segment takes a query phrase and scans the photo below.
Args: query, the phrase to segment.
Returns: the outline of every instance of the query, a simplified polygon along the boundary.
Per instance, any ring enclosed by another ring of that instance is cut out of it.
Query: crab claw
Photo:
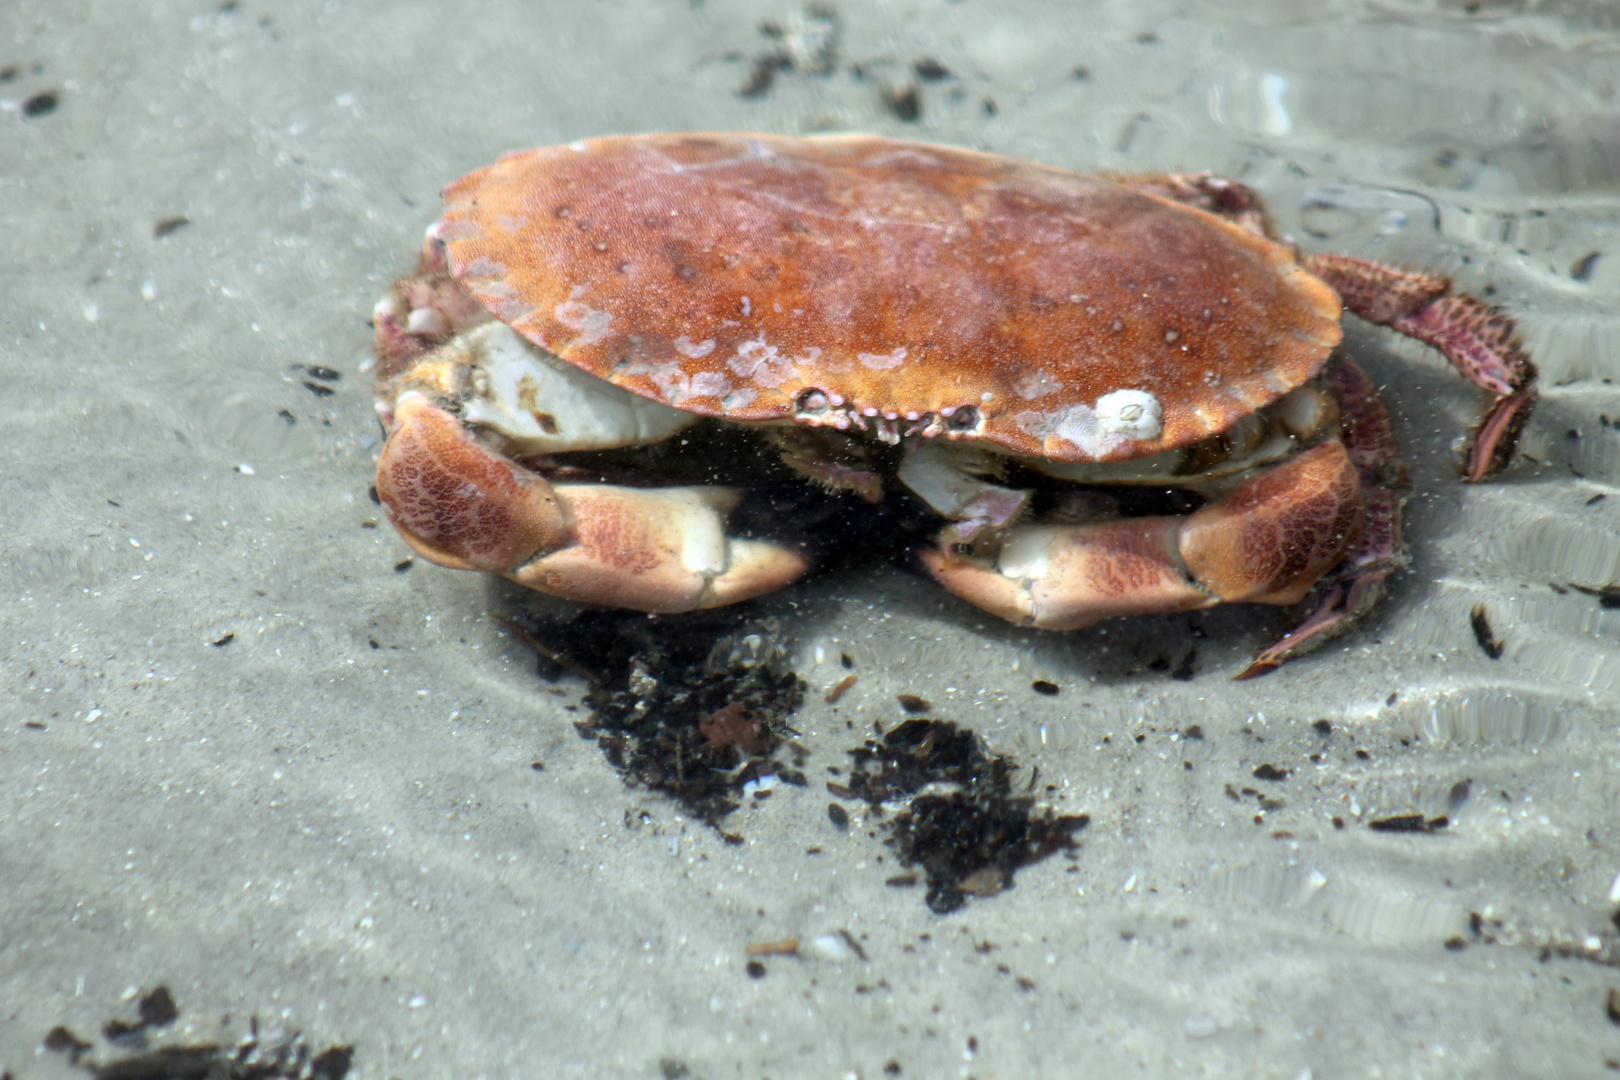
[[[725,517],[738,501],[735,490],[712,487],[682,487],[643,489],[591,484],[555,486],[556,496],[568,507],[573,527],[570,545],[511,570],[506,576],[537,591],[579,601],[666,614],[734,604],[781,588],[803,574],[809,563],[802,553],[772,543],[727,537],[724,532]]]
[[[809,564],[802,553],[770,543],[727,537],[724,518],[738,500],[734,490],[710,487],[637,489],[598,484],[555,485],[482,446],[458,419],[422,392],[406,391],[394,403],[394,427],[378,464],[377,491],[398,531],[423,558],[448,567],[500,573],[538,591],[574,600],[653,612],[679,612],[736,603],[782,587],[802,574]]]
[[[1163,517],[1134,519],[1084,526],[1022,526],[1009,531],[994,568],[973,559],[949,557],[937,549],[920,552],[930,572],[952,593],[1008,621],[1047,630],[1079,629],[1109,617],[1191,610],[1215,605],[1218,600],[1189,582],[1174,549],[1178,518]]]
[[[1228,601],[1289,605],[1298,602],[1327,571],[1340,562],[1361,531],[1364,512],[1359,477],[1342,443],[1324,443],[1242,483],[1221,501],[1185,518],[1149,517],[1078,526],[1022,526],[1009,529],[994,566],[971,558],[948,558],[940,550],[922,553],[929,570],[952,593],[1011,622],[1052,630],[1078,629],[1109,617],[1195,610]]]
[[[1361,482],[1343,443],[1336,441],[1320,445],[1249,479],[1222,500],[1187,517],[1180,528],[1179,551],[1194,579],[1225,602],[1247,602],[1287,606],[1299,602],[1325,573],[1338,564],[1361,532],[1364,516]]]
[[[565,511],[548,482],[486,449],[470,436],[458,419],[421,392],[405,392],[393,403],[394,425],[378,463],[376,490],[397,530],[418,553],[429,560],[451,568],[503,573],[541,552],[566,544],[569,532]]]

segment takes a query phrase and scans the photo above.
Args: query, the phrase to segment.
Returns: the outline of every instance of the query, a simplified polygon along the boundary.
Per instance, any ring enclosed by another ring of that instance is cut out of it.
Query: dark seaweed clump
[[[593,712],[578,727],[582,736],[594,739],[611,764],[631,783],[674,797],[691,815],[714,827],[738,807],[744,784],[772,773],[785,782],[804,785],[803,773],[781,764],[776,757],[795,733],[786,721],[803,701],[804,683],[788,665],[774,620],[740,623],[734,613],[657,617],[618,611],[586,611],[563,626],[524,634],[532,644],[561,669],[583,675],[589,683],[586,701]]]
[[[909,799],[906,808],[888,823],[890,843],[906,865],[921,866],[927,878],[926,903],[938,915],[962,908],[968,896],[991,896],[1012,885],[1014,872],[1060,851],[1073,851],[1077,846],[1074,836],[1090,822],[1087,815],[1057,815],[1049,808],[1036,812],[1033,797],[1012,794],[1012,775],[1019,767],[1007,757],[990,754],[976,734],[945,721],[911,718],[849,752],[855,762],[847,785],[830,785],[835,794],[863,800],[872,806]]]
[[[95,1046],[62,1025],[52,1029],[45,1037],[44,1049],[66,1055],[70,1063],[88,1072],[96,1080],[344,1080],[352,1066],[353,1047],[335,1045],[321,1051],[313,1051],[300,1033],[261,1033],[255,1020],[248,1034],[233,1045],[211,1043],[148,1045],[181,1014],[168,989],[161,985],[139,999],[137,1021],[109,1020],[102,1025],[102,1034],[114,1048],[128,1053],[101,1064],[89,1057]]]

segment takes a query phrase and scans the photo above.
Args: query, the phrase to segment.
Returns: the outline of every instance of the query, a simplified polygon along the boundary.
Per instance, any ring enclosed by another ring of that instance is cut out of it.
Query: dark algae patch
[[[873,807],[904,800],[907,807],[888,822],[889,839],[904,865],[920,867],[927,879],[926,903],[938,915],[962,908],[969,896],[988,897],[1012,886],[1014,873],[1057,852],[1076,849],[1075,835],[1089,823],[1088,815],[1058,815],[1048,808],[1037,812],[1033,797],[1013,794],[1012,777],[1018,766],[1009,758],[989,753],[975,733],[943,720],[909,719],[848,752],[855,761],[847,783],[834,793],[865,801]]]
[[[776,619],[744,620],[723,609],[673,616],[595,610],[543,625],[500,620],[540,655],[542,676],[552,680],[568,673],[586,680],[589,717],[576,725],[581,736],[593,740],[627,783],[667,795],[734,844],[742,841],[723,827],[751,782],[770,777],[803,787],[806,752],[788,721],[803,699],[805,684],[789,666]],[[1075,835],[1089,823],[1087,815],[1060,815],[1012,789],[1017,763],[988,751],[976,734],[948,722],[915,717],[875,735],[853,751],[847,780],[826,785],[836,799],[865,801],[878,819],[885,804],[904,804],[885,824],[887,842],[905,866],[922,871],[929,908],[940,915],[961,908],[970,896],[986,898],[1012,886],[1015,872],[1060,851],[1076,850]],[[849,811],[834,801],[825,811],[833,829],[849,829]],[[891,875],[891,884],[912,884],[919,874]],[[929,708],[927,702],[901,698],[909,712]]]
[[[91,1055],[96,1047],[63,1025],[52,1029],[42,1041],[45,1050],[67,1056],[68,1061],[98,1080],[345,1080],[353,1062],[353,1047],[336,1045],[315,1052],[299,1032],[261,1031],[254,1020],[247,1034],[233,1042],[164,1043],[164,1031],[181,1014],[168,989],[161,985],[139,999],[137,1020],[110,1019],[102,1024],[102,1033],[116,1054],[104,1062]]]
[[[1368,823],[1369,829],[1379,832],[1408,833],[1434,833],[1447,828],[1450,824],[1449,818],[1445,816],[1429,818],[1419,813],[1410,813],[1376,819]]]
[[[179,1011],[167,987],[160,986],[140,998],[138,1004],[138,1019],[133,1023],[120,1020],[109,1020],[103,1024],[102,1031],[105,1038],[116,1042],[143,1035],[146,1031],[165,1027],[178,1018]]]
[[[554,677],[566,671],[586,678],[590,716],[577,726],[581,735],[594,741],[627,782],[673,797],[689,813],[720,830],[721,820],[738,807],[745,784],[768,775],[802,785],[802,774],[776,760],[795,733],[786,721],[801,703],[806,685],[788,666],[774,621],[739,622],[735,613],[703,613],[659,618],[623,611],[585,611],[567,623],[528,631],[509,623],[542,657],[542,666]]]

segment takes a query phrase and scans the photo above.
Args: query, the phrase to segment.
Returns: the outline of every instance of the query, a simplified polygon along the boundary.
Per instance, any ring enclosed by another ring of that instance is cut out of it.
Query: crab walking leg
[[[1389,327],[1437,348],[1468,380],[1497,396],[1476,430],[1464,466],[1468,481],[1479,481],[1505,467],[1511,460],[1518,437],[1537,400],[1536,367],[1519,347],[1515,322],[1500,310],[1470,296],[1453,293],[1448,279],[1383,266],[1372,262],[1335,254],[1317,254],[1304,257],[1305,267],[1337,290],[1349,310],[1372,323]]]
[[[734,603],[777,589],[801,575],[808,565],[802,553],[773,544],[727,537],[723,525],[738,496],[729,489],[705,487],[635,489],[604,485],[555,485],[481,446],[456,417],[421,393],[406,393],[395,402],[395,425],[378,465],[377,491],[399,533],[425,558],[448,567],[501,573],[533,589],[570,599],[653,612],[679,612]]]
[[[1003,528],[1023,513],[1029,498],[1029,492],[996,486],[966,471],[965,466],[976,461],[983,462],[983,456],[960,448],[935,442],[919,442],[909,445],[898,471],[900,481],[939,514],[952,522],[940,545],[947,550],[951,544],[968,542],[983,530]]]
[[[415,275],[396,281],[385,296],[374,307],[372,319],[376,365],[374,376],[379,385],[408,369],[416,361],[457,334],[489,321],[490,317],[476,299],[449,276],[444,247],[435,225],[429,228],[420,253]]]
[[[993,566],[976,559],[949,558],[939,551],[924,551],[923,559],[934,576],[951,592],[1008,621],[1051,630],[1077,629],[1108,617],[1193,610],[1229,601],[1289,605],[1301,600],[1320,576],[1340,561],[1361,530],[1363,515],[1358,474],[1342,444],[1335,442],[1320,445],[1242,483],[1223,500],[1186,517],[1150,517],[1079,526],[1016,526],[1010,529]]]
[[[1343,443],[1358,473],[1362,491],[1363,527],[1340,565],[1325,581],[1327,586],[1317,609],[1295,628],[1256,654],[1254,661],[1235,679],[1244,680],[1267,674],[1288,660],[1316,648],[1344,630],[1382,598],[1387,577],[1408,562],[1400,520],[1407,480],[1398,458],[1387,413],[1370,380],[1354,363],[1342,359],[1325,377],[1340,406]]]

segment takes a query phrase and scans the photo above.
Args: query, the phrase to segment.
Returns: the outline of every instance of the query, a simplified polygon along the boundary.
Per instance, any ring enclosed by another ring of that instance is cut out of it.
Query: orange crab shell
[[[819,389],[827,403],[894,420],[935,421],[971,407],[967,434],[1020,454],[1066,461],[1121,460],[1193,443],[1222,431],[1314,376],[1340,338],[1338,294],[1297,264],[1293,250],[1200,210],[1094,178],[986,154],[859,135],[802,139],[722,135],[609,137],[514,154],[449,186],[439,230],[453,275],[494,315],[540,347],[628,391],[698,414],[748,422],[793,418],[802,394]],[[1126,389],[1153,394],[1163,411],[1158,430],[1141,439],[1095,435],[1093,406],[1107,394]]]

